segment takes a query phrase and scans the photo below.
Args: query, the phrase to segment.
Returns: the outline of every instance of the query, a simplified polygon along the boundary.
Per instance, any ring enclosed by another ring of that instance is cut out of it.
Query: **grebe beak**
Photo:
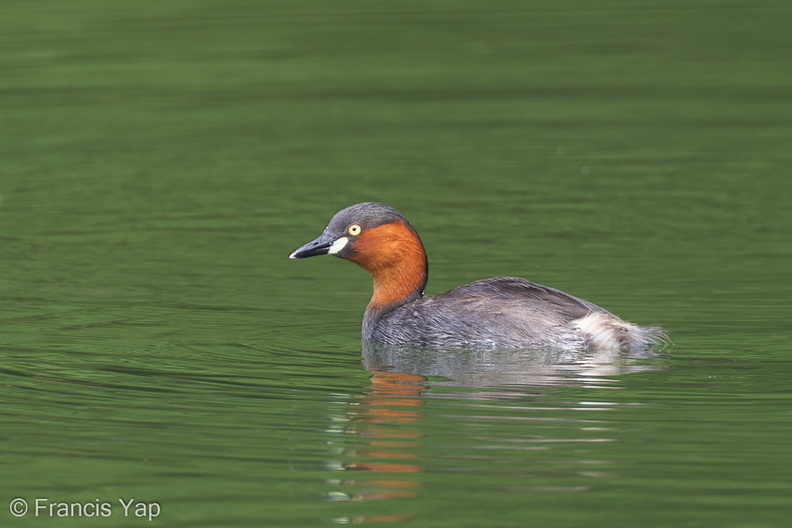
[[[347,237],[336,238],[327,233],[323,233],[318,238],[300,247],[289,255],[289,259],[297,259],[328,254],[334,255],[346,246],[349,240]]]

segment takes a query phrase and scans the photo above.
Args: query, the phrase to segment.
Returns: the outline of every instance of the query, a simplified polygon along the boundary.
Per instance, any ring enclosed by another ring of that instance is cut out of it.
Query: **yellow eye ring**
[[[350,236],[356,236],[360,234],[362,230],[361,226],[357,224],[353,224],[348,227],[347,232]]]

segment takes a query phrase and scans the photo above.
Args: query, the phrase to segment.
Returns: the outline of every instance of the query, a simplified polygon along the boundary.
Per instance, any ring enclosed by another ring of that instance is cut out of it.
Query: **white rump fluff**
[[[664,341],[664,336],[660,329],[653,327],[642,327],[625,321],[609,313],[598,313],[594,312],[573,321],[572,324],[582,332],[589,336],[591,349],[616,350],[620,349],[635,350],[646,348]]]

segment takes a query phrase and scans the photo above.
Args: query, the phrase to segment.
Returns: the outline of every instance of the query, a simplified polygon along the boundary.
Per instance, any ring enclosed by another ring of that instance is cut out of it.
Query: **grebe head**
[[[336,213],[319,237],[295,250],[288,258],[295,259],[327,254],[355,262],[374,276],[374,294],[368,308],[376,309],[397,303],[410,301],[422,296],[428,274],[428,269],[425,251],[417,232],[399,211],[382,203],[366,202],[350,206]]]

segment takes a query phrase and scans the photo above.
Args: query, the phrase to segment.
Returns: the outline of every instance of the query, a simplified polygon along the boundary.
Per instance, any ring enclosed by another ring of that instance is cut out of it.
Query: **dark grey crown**
[[[359,224],[363,230],[400,220],[407,221],[403,214],[394,208],[384,204],[375,202],[363,202],[348,207],[335,214],[328,224],[326,231],[340,234],[346,231],[347,227],[352,224]]]

